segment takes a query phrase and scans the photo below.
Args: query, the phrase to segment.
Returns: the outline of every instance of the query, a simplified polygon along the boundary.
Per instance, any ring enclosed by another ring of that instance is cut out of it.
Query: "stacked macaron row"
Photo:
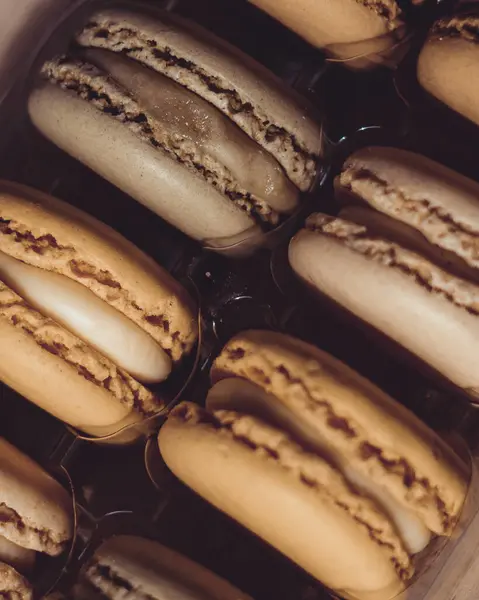
[[[0,597],[9,600],[32,600],[33,590],[29,579],[39,576],[45,577],[46,564],[36,566],[37,555],[41,553],[53,557],[68,552],[73,533],[73,504],[69,495],[58,482],[51,477],[38,465],[2,438],[0,440]]]
[[[40,83],[29,99],[29,112],[33,122],[43,134],[60,147],[191,237],[210,247],[227,247],[274,229],[298,209],[302,193],[311,190],[322,172],[323,139],[321,125],[311,106],[267,70],[233,47],[197,26],[169,13],[112,8],[93,14],[77,35],[69,53],[48,62],[43,66]]]
[[[305,228],[294,237],[289,247],[289,260],[296,273],[312,288],[329,298],[376,330],[385,334],[420,359],[422,365],[429,367],[464,391],[474,403],[479,398],[479,375],[476,362],[479,337],[479,281],[477,241],[479,229],[479,184],[423,156],[394,148],[370,147],[359,151],[346,160],[336,180],[336,196],[343,206],[337,218],[317,213],[309,217]]]
[[[205,408],[187,401],[175,407],[159,434],[159,447],[166,464],[184,482],[205,499],[278,549],[342,598],[354,600],[391,600],[414,581],[417,559],[426,555],[434,538],[450,536],[458,524],[468,488],[470,466],[416,416],[338,360],[315,347],[281,333],[248,330],[232,339],[223,349],[211,369],[211,386]]]
[[[70,205],[26,187],[7,182],[0,182],[0,373],[0,379],[28,399],[68,424],[93,436],[106,436],[164,410],[167,401],[156,393],[153,384],[164,381],[192,349],[198,336],[198,326],[194,304],[184,289],[161,267],[111,228]]]

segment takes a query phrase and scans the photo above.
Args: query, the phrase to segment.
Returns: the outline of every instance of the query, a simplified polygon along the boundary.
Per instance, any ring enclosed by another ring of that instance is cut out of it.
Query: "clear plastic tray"
[[[313,303],[288,274],[285,250],[289,237],[298,229],[307,213],[317,210],[335,213],[331,180],[345,156],[359,145],[382,143],[418,148],[437,147],[430,139],[424,144],[421,125],[411,101],[405,102],[398,83],[409,56],[396,73],[389,69],[355,72],[342,67],[243,0],[230,0],[226,11],[223,0],[149,0],[195,20],[241,47],[310,99],[323,111],[330,160],[324,180],[299,214],[268,242],[232,259],[227,251],[221,255],[202,248],[42,138],[29,123],[25,108],[26,91],[32,78],[24,79],[21,71],[0,108],[0,119],[7,127],[0,143],[0,178],[18,181],[54,195],[80,207],[115,228],[149,254],[201,298],[201,341],[198,350],[167,392],[170,406],[183,398],[203,403],[209,383],[208,371],[212,361],[229,337],[246,328],[265,328],[288,332],[310,341],[339,357],[397,398],[442,434],[460,436],[473,456],[479,439],[479,413],[464,399],[394,353],[385,352],[375,341],[368,353],[361,352],[365,343],[371,344],[369,336],[325,305]],[[48,568],[48,582],[37,580],[38,589],[44,592],[63,570],[60,589],[67,590],[90,550],[115,532],[150,536],[201,563],[258,600],[321,600],[329,597],[328,591],[267,545],[198,498],[171,476],[158,455],[156,433],[166,415],[160,415],[133,445],[119,446],[86,440],[4,386],[0,385],[0,434],[56,473],[68,473],[74,487],[78,520],[77,541],[68,569],[57,563]],[[36,65],[63,46],[92,3],[85,0],[79,13],[61,9],[48,21],[57,31],[37,57]],[[428,574],[449,568],[442,564],[458,543],[452,540],[434,562]]]

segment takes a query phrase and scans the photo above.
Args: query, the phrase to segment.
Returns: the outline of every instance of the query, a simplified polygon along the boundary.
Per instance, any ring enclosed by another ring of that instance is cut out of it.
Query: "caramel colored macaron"
[[[234,337],[224,348],[212,368],[212,383],[205,409],[186,402],[176,407],[159,434],[160,451],[169,468],[185,483],[218,508],[260,536],[341,596],[362,600],[391,599],[408,585],[414,572],[415,555],[426,550],[433,536],[449,536],[457,524],[467,491],[468,467],[439,437],[410,412],[335,358],[302,341],[275,332],[249,331]]]
[[[93,434],[107,434],[120,423],[140,420],[163,409],[165,404],[145,385],[166,379],[172,370],[194,345],[198,332],[194,306],[186,291],[161,267],[112,229],[81,211],[56,199],[16,184],[0,182],[0,327],[2,341],[0,345],[0,379],[30,400],[72,426]]]

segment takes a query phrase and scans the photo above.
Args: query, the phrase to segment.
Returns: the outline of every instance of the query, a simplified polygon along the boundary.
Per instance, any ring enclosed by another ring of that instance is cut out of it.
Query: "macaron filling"
[[[242,378],[233,377],[221,380],[213,386],[209,392],[206,404],[209,411],[224,410],[234,410],[242,413],[251,414],[269,422],[293,435],[300,443],[324,458],[340,472],[353,489],[375,501],[380,508],[393,522],[405,546],[410,554],[417,554],[426,548],[433,534],[425,525],[418,515],[395,499],[388,490],[360,472],[347,462],[340,452],[324,439],[317,430],[298,420],[290,410],[279,402],[273,395],[269,394],[255,384]]]
[[[130,319],[98,297],[86,287],[65,276],[28,265],[0,251],[0,279],[19,295],[31,306],[42,314],[51,318],[94,348],[139,381],[150,383],[162,381],[167,378],[171,371],[172,365],[170,357],[151,336]]]

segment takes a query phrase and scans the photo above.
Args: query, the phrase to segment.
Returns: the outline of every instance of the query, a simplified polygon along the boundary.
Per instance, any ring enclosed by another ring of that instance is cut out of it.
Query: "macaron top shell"
[[[61,485],[46,473],[41,467],[2,438],[0,438],[0,535],[19,545],[52,555],[57,555],[64,551],[67,543],[73,533],[72,511],[73,507],[71,498]]]
[[[323,140],[321,126],[316,120],[311,107],[292,90],[288,88],[269,71],[235,48],[199,27],[171,14],[158,12],[144,14],[122,9],[106,9],[93,15],[84,29],[76,38],[82,46],[103,48],[117,52],[121,52],[168,76],[198,94],[224,112],[251,137],[274,155],[296,185],[302,190],[310,189],[316,175],[318,158],[322,153]]]
[[[197,336],[197,325],[191,300],[179,284],[160,266],[114,230],[72,206],[44,194],[10,182],[0,182],[0,250],[28,264],[64,275],[84,285],[98,296],[123,313],[145,330],[177,361],[193,346]]]
[[[226,377],[242,377],[254,383],[275,397],[290,410],[296,419],[302,420],[345,456],[352,466],[387,488],[396,499],[419,515],[431,530],[439,534],[450,534],[458,519],[466,495],[468,477],[467,468],[451,449],[413,414],[345,365],[319,349],[296,339],[274,332],[250,331],[238,335],[227,344],[215,362],[212,371],[212,380],[217,381]]]

